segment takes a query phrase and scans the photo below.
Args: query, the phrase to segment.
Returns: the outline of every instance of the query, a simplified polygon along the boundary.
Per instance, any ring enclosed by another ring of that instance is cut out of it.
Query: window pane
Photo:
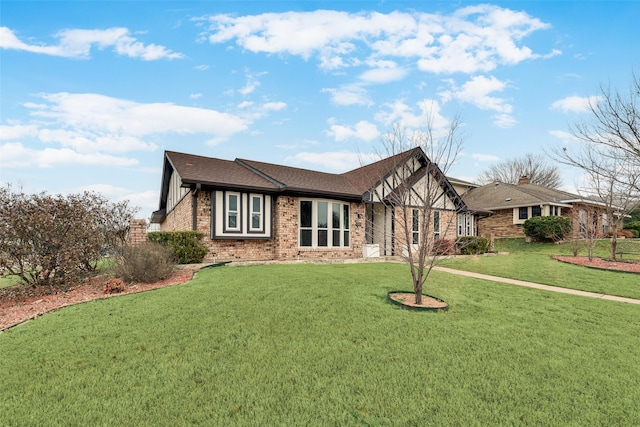
[[[350,243],[349,242],[349,231],[344,231],[344,238],[343,245],[344,247],[348,247]]]
[[[228,218],[228,226],[230,229],[234,229],[237,228],[237,214],[235,213],[229,213]]]
[[[321,246],[326,247],[328,242],[327,243],[328,234],[327,230],[318,230],[318,244],[319,248]]]
[[[312,201],[300,201],[300,212],[301,218],[300,223],[301,227],[312,227]]]
[[[339,229],[340,227],[340,204],[334,203],[332,205],[332,227],[335,228]]]
[[[328,226],[328,202],[317,202],[317,224],[318,228],[327,228]]]
[[[300,246],[304,246],[308,247],[312,246],[312,230],[300,230]]]
[[[528,208],[526,207],[520,207],[519,210],[519,219],[522,220],[524,219],[525,221],[528,217]]]
[[[440,231],[440,213],[439,211],[435,211],[434,214],[434,224],[433,229],[434,227],[434,232],[437,233]]]
[[[258,229],[261,227],[260,223],[260,219],[261,215],[259,214],[252,214],[252,226],[250,226],[254,229]]]
[[[261,198],[259,197],[253,197],[252,200],[252,212],[257,213],[261,212]]]
[[[335,230],[335,228],[332,232],[332,246],[337,247],[341,246],[340,245],[340,230]]]
[[[539,206],[533,206],[532,209],[532,217],[537,217],[541,216],[541,207]]]
[[[343,227],[346,231],[347,230],[351,227],[349,227],[350,222],[349,209],[349,205],[343,205]],[[343,245],[348,246],[347,242]]]
[[[419,244],[419,233],[415,232],[411,233],[413,234],[412,243],[415,244]]]
[[[228,210],[231,211],[237,211],[238,209],[238,196],[236,195],[229,195],[228,198]]]
[[[412,212],[412,231],[415,232],[419,231],[419,212],[417,209],[413,209]]]

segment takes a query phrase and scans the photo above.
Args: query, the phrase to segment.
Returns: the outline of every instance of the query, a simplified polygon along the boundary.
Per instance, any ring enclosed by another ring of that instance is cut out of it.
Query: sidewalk
[[[433,269],[437,271],[464,276],[469,277],[497,282],[505,283],[520,286],[549,291],[594,298],[598,298],[613,301],[622,302],[640,305],[640,300],[631,298],[615,296],[590,292],[559,287],[512,279],[458,270],[437,266],[436,265]]]

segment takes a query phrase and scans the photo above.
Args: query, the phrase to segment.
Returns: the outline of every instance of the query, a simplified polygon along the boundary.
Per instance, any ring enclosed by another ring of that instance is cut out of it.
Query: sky
[[[522,1],[518,2],[356,1],[0,1],[0,184],[21,187],[25,192],[74,193],[92,189],[115,201],[128,200],[140,209],[137,217],[146,218],[158,208],[164,149],[231,160],[241,158],[342,174],[380,156],[383,137],[396,125],[421,131],[430,124],[438,132],[454,117],[460,117],[463,150],[447,174],[472,182],[492,164],[527,154],[544,154],[560,146],[579,143],[569,133],[570,125],[588,118],[587,101],[597,102],[601,84],[626,92],[634,72],[640,72],[640,1]],[[561,167],[564,188],[570,191],[580,183],[580,172]]]

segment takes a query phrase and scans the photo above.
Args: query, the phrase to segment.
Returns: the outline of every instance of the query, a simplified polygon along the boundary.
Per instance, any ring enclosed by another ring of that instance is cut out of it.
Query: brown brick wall
[[[209,251],[204,261],[263,260],[283,260],[317,258],[351,258],[362,257],[362,246],[364,238],[364,204],[358,203],[350,203],[350,248],[344,249],[316,249],[298,248],[298,211],[299,199],[295,197],[274,197],[273,204],[273,227],[271,240],[253,239],[211,239],[211,192],[198,192],[197,206],[197,229],[205,235],[202,242],[208,247]],[[190,192],[167,216],[161,225],[161,231],[192,230],[192,197]]]
[[[493,234],[495,238],[516,237],[525,237],[522,224],[513,224],[513,210],[511,207],[510,209],[496,210],[493,216],[485,218],[478,219],[478,236],[489,238]]]
[[[146,220],[142,219],[133,219],[130,223],[130,227],[128,239],[128,243],[134,246],[139,245],[147,241],[147,224]]]
[[[164,220],[160,225],[160,231],[185,231],[192,230],[192,196],[190,191],[179,202],[166,216]]]
[[[363,203],[350,203],[350,248],[327,249],[315,248],[298,248],[299,199],[295,197],[287,197],[279,196],[274,201],[274,227],[275,259],[298,259],[321,258],[325,259],[338,258],[355,258],[362,257],[362,246],[364,241],[365,215]]]
[[[489,238],[492,233],[496,238],[515,237],[525,237],[524,229],[522,224],[513,224],[513,209],[505,209],[503,210],[496,210],[493,216],[480,219],[478,223],[478,235]],[[576,204],[572,209],[562,208],[561,212],[562,216],[572,218],[572,230],[578,230],[579,226],[576,212],[583,207],[589,212],[593,212],[593,207],[584,207],[584,205]],[[601,235],[602,228],[601,217],[603,210],[599,210],[598,229]]]

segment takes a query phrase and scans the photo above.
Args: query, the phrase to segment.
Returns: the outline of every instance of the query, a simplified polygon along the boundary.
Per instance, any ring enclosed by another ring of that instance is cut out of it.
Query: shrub
[[[113,275],[118,278],[130,283],[134,282],[151,283],[167,278],[175,271],[175,263],[173,254],[171,248],[154,242],[147,242],[137,246],[125,246],[121,255],[117,257],[113,270]]]
[[[472,255],[483,254],[489,251],[489,241],[487,238],[474,236],[464,236],[462,237],[458,237],[455,244],[456,248],[456,252],[463,255]]]
[[[632,233],[636,230],[618,229],[617,230],[616,237],[621,238],[621,237],[628,238],[632,238],[634,237],[634,233]],[[607,237],[612,237],[614,231],[610,230],[606,233]]]
[[[454,245],[451,240],[443,239],[438,239],[434,241],[433,248],[433,253],[438,256],[451,255],[454,253]]]
[[[558,216],[547,216],[543,217],[534,217],[525,221],[523,225],[525,234],[537,241],[558,241],[563,239],[571,230],[571,221],[569,218]]]
[[[125,289],[125,283],[120,279],[109,279],[104,282],[103,287],[103,293],[108,294],[120,293],[124,291]]]
[[[181,264],[201,263],[208,251],[207,247],[200,242],[204,235],[203,233],[195,231],[181,231],[177,232],[154,232],[148,233],[148,239],[152,242],[156,242],[171,248],[177,262]]]
[[[95,271],[104,250],[110,250],[123,245],[135,210],[128,206],[128,202],[112,203],[99,194],[91,192],[65,195],[50,195],[46,193],[28,194],[15,190],[9,185],[0,188],[0,273],[5,272],[20,277],[23,282],[30,285],[67,286],[79,281]]]
[[[633,222],[626,223],[623,228],[626,230],[634,230],[640,233],[640,221],[631,221]]]

